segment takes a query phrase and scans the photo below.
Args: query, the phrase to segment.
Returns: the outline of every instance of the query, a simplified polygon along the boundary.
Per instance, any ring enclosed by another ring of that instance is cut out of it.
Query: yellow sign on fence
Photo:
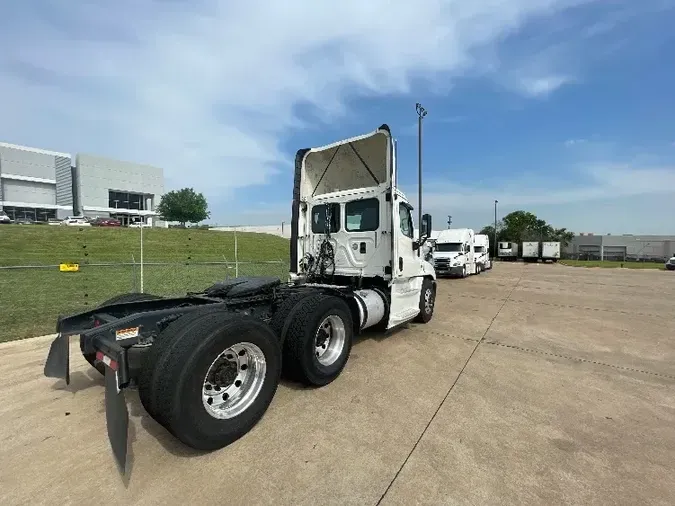
[[[79,270],[79,264],[69,263],[61,263],[59,266],[59,270],[62,272],[78,272]]]

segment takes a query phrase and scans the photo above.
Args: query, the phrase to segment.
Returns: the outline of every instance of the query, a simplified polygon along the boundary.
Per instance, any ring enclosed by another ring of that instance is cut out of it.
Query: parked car
[[[129,228],[147,228],[150,226],[149,225],[140,221],[135,221],[137,222],[133,222],[128,225]]]
[[[0,210],[0,224],[8,224],[12,223],[12,220],[11,219],[4,211]]]
[[[69,226],[91,226],[91,224],[89,220],[84,217],[67,217],[62,223],[62,225]]]
[[[115,227],[121,226],[120,220],[114,218],[98,217],[90,222],[92,226]]]
[[[35,220],[33,220],[29,218],[18,218],[14,220],[14,223],[20,225],[31,225],[36,223]]]
[[[675,270],[675,254],[666,262],[665,266],[667,270]]]
[[[58,225],[62,225],[63,220],[62,220],[55,218],[49,218],[47,222],[48,225],[53,225],[51,226]]]

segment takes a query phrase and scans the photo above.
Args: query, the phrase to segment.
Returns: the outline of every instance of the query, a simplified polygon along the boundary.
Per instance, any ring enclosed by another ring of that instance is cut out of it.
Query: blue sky
[[[207,195],[214,222],[232,225],[276,224],[289,219],[294,151],[370,131],[385,122],[399,141],[401,182],[414,203],[417,195],[415,101],[428,108],[424,139],[424,210],[433,214],[437,229],[452,215],[453,225],[478,228],[492,221],[494,200],[499,200],[499,215],[518,209],[531,211],[555,225],[579,232],[612,233],[674,233],[672,214],[675,209],[675,64],[675,2],[662,0],[446,0],[382,0],[330,2],[223,2],[200,0],[136,0],[76,2],[29,0],[3,3],[0,63],[0,140],[60,151],[92,153],[164,167],[168,188],[191,186]]]

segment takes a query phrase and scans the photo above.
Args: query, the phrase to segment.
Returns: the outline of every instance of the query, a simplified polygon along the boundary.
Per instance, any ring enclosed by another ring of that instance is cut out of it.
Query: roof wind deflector
[[[336,149],[333,155],[324,170],[312,193],[312,197],[314,196],[326,173],[336,156],[339,150],[342,146],[343,145],[339,145]]]
[[[358,152],[353,145],[353,143],[349,143],[350,146],[354,152],[368,172],[375,182],[377,184],[379,184],[379,182],[365,161]]]

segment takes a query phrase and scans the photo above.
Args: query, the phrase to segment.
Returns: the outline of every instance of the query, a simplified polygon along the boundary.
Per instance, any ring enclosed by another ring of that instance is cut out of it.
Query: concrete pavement
[[[435,318],[427,325],[412,325],[389,336],[369,335],[356,343],[343,376],[323,389],[305,389],[283,382],[267,414],[254,430],[227,449],[204,455],[183,447],[145,413],[135,393],[129,395],[133,467],[127,481],[120,480],[110,454],[105,428],[102,378],[82,360],[77,345],[71,347],[72,384],[68,388],[41,375],[50,340],[43,338],[0,344],[0,504],[166,504],[172,503],[237,504],[619,504],[671,504],[675,502],[675,318],[672,311],[675,283],[672,273],[571,268],[555,265],[497,264],[493,270],[462,280],[440,280]]]

